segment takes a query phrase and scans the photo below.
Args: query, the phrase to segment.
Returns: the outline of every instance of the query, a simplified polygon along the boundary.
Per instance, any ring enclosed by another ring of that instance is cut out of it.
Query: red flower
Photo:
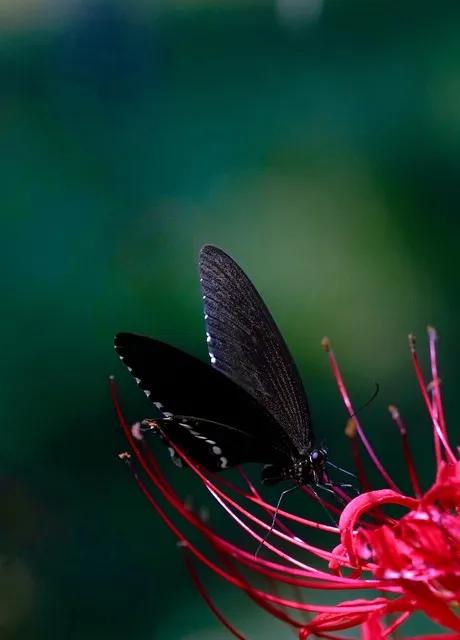
[[[264,500],[243,471],[239,470],[241,482],[237,485],[222,476],[205,473],[171,442],[177,453],[194,472],[214,499],[253,541],[248,549],[240,547],[221,535],[186,505],[165,476],[138,425],[130,428],[122,415],[113,380],[111,386],[116,411],[131,451],[120,456],[125,459],[139,487],[155,510],[176,537],[184,551],[185,564],[199,592],[217,617],[236,638],[245,638],[222,614],[203,585],[197,569],[199,563],[246,593],[258,606],[297,630],[301,640],[314,636],[341,639],[340,631],[360,626],[363,640],[387,639],[415,612],[421,612],[448,632],[419,638],[460,638],[460,463],[449,445],[441,398],[436,356],[436,332],[428,328],[432,381],[426,386],[417,356],[414,337],[410,336],[411,355],[415,371],[432,426],[437,474],[433,486],[423,494],[418,481],[405,427],[397,409],[390,406],[390,414],[401,435],[402,450],[414,496],[404,495],[387,472],[371,446],[356,416],[328,340],[323,340],[342,399],[351,418],[347,428],[357,473],[364,492],[352,499],[342,488],[334,490],[346,505],[341,512],[338,527],[314,521],[280,509],[273,530],[270,523],[276,508]],[[361,444],[387,487],[371,491],[362,460]],[[315,604],[310,595],[321,589],[337,593],[337,602],[333,605]],[[308,543],[308,528],[324,532],[324,547]],[[334,505],[318,497],[312,489],[303,486],[302,491],[317,500],[332,513],[340,512]],[[193,544],[184,529],[185,524],[200,532],[203,545]],[[387,505],[403,507],[407,512],[398,519],[387,515]],[[350,599],[350,591],[375,591],[375,597]],[[262,544],[269,557],[254,554],[254,544]]]

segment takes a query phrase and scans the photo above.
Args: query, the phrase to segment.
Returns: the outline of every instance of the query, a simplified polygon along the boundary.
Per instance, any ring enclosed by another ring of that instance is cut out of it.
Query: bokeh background
[[[332,338],[357,405],[367,400],[379,381],[381,393],[363,415],[370,437],[398,480],[405,476],[386,406],[397,402],[408,421],[425,485],[432,477],[429,425],[410,369],[406,335],[415,330],[423,352],[425,324],[432,323],[439,329],[446,411],[454,433],[460,415],[455,397],[458,374],[460,135],[460,7],[458,1],[278,0],[238,1],[174,0],[0,0],[2,232],[2,440],[0,448],[0,626],[2,638],[91,640],[218,639],[227,637],[191,587],[174,542],[138,492],[116,454],[125,447],[108,397],[107,374],[117,374],[127,414],[132,420],[149,414],[149,405],[112,353],[112,337],[119,329],[144,332],[206,357],[195,256],[203,242],[218,244],[230,252],[250,274],[271,309],[293,351],[306,384],[319,437],[327,442],[335,461],[350,466],[343,435],[345,416],[319,343],[325,333]],[[293,637],[224,584],[204,576],[222,608],[252,639]],[[199,495],[188,472],[170,469],[182,491]],[[236,536],[233,526],[216,513],[222,531]],[[315,507],[304,502],[296,506],[313,514]],[[427,628],[417,620],[410,630]]]

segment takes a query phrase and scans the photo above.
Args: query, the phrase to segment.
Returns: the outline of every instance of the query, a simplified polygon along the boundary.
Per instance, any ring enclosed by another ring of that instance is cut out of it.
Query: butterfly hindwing
[[[200,279],[203,297],[208,349],[212,366],[242,387],[267,411],[282,428],[284,436],[298,452],[309,450],[313,442],[311,419],[306,397],[296,366],[276,325],[263,301],[253,285],[243,271],[225,252],[213,246],[205,245],[200,252]]]
[[[175,445],[193,461],[212,471],[221,471],[248,462],[282,464],[285,460],[283,453],[268,445],[268,443],[260,442],[251,435],[238,429],[216,422],[190,416],[179,416],[175,415],[171,417],[144,421],[152,426],[153,431],[159,429],[161,435],[169,446],[171,456],[177,465],[181,459],[170,444]]]

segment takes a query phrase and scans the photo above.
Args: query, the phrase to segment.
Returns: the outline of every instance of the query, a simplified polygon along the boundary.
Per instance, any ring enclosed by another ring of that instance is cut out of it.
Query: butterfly
[[[160,413],[160,418],[144,422],[158,428],[168,442],[177,445],[195,462],[214,473],[246,463],[262,463],[262,484],[274,484],[283,480],[294,480],[297,485],[324,483],[327,452],[324,447],[316,445],[308,402],[297,368],[282,336],[261,297],[247,276],[234,260],[222,250],[212,245],[205,245],[200,251],[199,268],[207,343],[210,365],[168,344],[146,336],[123,332],[115,335],[115,352]],[[176,463],[182,464],[174,449],[170,447],[171,456]]]

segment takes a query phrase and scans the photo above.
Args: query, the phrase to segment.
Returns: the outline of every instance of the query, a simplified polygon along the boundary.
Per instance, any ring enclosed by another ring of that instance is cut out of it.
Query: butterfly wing
[[[242,387],[269,413],[282,428],[286,437],[299,453],[310,449],[313,442],[311,418],[303,386],[295,364],[279,331],[266,306],[251,282],[239,266],[224,251],[206,244],[201,250],[199,264],[209,354],[212,366]]]
[[[289,451],[284,449],[280,440],[280,428],[267,411],[256,402],[246,391],[216,369],[186,353],[167,344],[148,337],[131,333],[119,333],[115,338],[115,350],[140,387],[164,415],[172,419],[168,432],[173,443],[178,436],[177,445],[184,444],[184,449],[192,455],[196,453],[196,460],[209,468],[206,464],[210,443],[205,443],[206,439],[215,441],[215,445],[226,452],[221,454],[233,465],[246,461],[288,463]],[[190,438],[185,427],[177,427],[175,416],[197,416],[194,420],[201,420],[200,429],[195,429],[200,437]],[[203,442],[206,447],[205,453],[201,453]]]
[[[178,466],[182,466],[181,459],[170,444],[174,444],[194,461],[211,471],[218,472],[248,462],[253,462],[279,464],[283,462],[283,453],[277,451],[264,442],[260,442],[250,434],[228,425],[196,417],[175,415],[171,417],[146,421],[152,425],[154,431],[158,429],[161,436],[169,446],[171,457]]]

